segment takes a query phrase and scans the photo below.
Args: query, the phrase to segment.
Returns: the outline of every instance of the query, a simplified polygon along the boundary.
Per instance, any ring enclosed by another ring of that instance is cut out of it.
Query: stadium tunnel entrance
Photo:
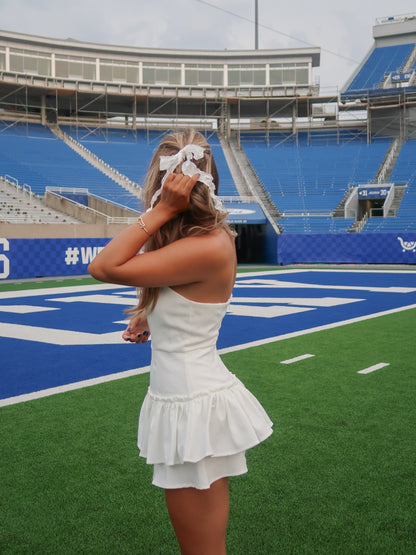
[[[238,235],[235,240],[236,246],[238,263],[251,264],[265,263],[270,259],[274,262],[276,258],[276,248],[271,247],[272,254],[269,253],[269,248],[270,236],[274,237],[276,236],[265,216],[262,209],[257,203],[251,202],[241,202],[237,197],[234,201],[226,201],[225,206],[228,212],[228,222]]]
[[[361,220],[366,214],[370,217],[384,217],[384,211],[383,209],[385,201],[384,199],[366,199],[359,201],[359,206],[358,219]]]
[[[236,241],[237,259],[239,264],[264,263],[266,256],[266,248],[267,224],[235,224],[232,226],[237,233]]]

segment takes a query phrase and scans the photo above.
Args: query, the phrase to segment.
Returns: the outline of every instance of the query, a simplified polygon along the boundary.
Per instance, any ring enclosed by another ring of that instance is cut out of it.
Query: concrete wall
[[[45,205],[77,219],[85,223],[92,224],[105,221],[106,217],[97,214],[88,210],[88,208],[82,205],[74,203],[68,200],[50,193],[46,191],[45,198]]]
[[[88,199],[88,207],[99,212],[107,215],[113,217],[137,217],[137,213],[132,211],[113,204],[104,200],[99,199],[95,197],[89,196]]]
[[[106,216],[115,217],[137,217],[136,213],[100,199],[88,196],[88,208],[82,205],[74,203],[62,197],[46,192],[45,197],[45,205],[75,218],[85,223],[91,224],[106,223]]]

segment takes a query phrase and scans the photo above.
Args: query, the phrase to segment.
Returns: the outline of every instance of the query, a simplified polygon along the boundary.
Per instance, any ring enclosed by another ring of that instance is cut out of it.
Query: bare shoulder
[[[217,229],[205,235],[194,237],[190,237],[185,239],[190,244],[192,243],[194,248],[198,250],[212,262],[222,263],[226,260],[232,259],[235,255],[235,247],[234,238],[223,229]]]
[[[181,280],[174,284],[177,292],[192,300],[200,302],[224,302],[230,297],[234,283],[237,263],[234,239],[226,230],[219,229],[205,235],[183,239],[183,250],[187,253],[184,257],[182,267]]]

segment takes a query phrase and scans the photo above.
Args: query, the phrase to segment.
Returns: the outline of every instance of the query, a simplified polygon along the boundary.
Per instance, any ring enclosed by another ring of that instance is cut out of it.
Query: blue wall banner
[[[359,199],[378,199],[387,197],[391,187],[358,187],[358,195]]]
[[[416,233],[338,233],[334,234],[281,234],[278,238],[278,264],[283,265],[298,263],[344,263],[367,264],[416,264]]]
[[[28,278],[46,276],[61,276],[86,274],[88,265],[97,253],[109,242],[109,238],[83,239],[48,239],[12,239],[0,238],[0,279]]]
[[[394,82],[406,82],[410,80],[413,74],[413,70],[408,72],[401,73],[399,72],[395,72],[391,73],[391,81]]]
[[[386,264],[416,264],[416,233],[348,233],[326,234],[283,234],[276,236],[268,231],[266,255],[267,263],[286,265],[297,263],[319,263]],[[0,279],[11,279],[80,275],[87,274],[87,266],[98,252],[109,242],[109,238],[81,239],[12,239],[0,238]],[[270,251],[277,252],[277,258]]]

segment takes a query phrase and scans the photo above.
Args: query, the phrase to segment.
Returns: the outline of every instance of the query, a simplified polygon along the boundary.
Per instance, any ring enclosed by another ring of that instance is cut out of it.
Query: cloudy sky
[[[254,49],[254,36],[255,0],[75,0],[0,0],[1,19],[0,28],[5,30],[65,39],[70,37],[78,40],[108,44],[162,48],[197,49]],[[373,43],[372,28],[377,17],[416,13],[416,0],[349,0],[345,3],[332,0],[297,0],[282,2],[275,0],[258,0],[259,12],[259,49],[265,49],[316,46],[322,49],[321,56],[320,81],[323,92],[327,88],[341,88]]]

